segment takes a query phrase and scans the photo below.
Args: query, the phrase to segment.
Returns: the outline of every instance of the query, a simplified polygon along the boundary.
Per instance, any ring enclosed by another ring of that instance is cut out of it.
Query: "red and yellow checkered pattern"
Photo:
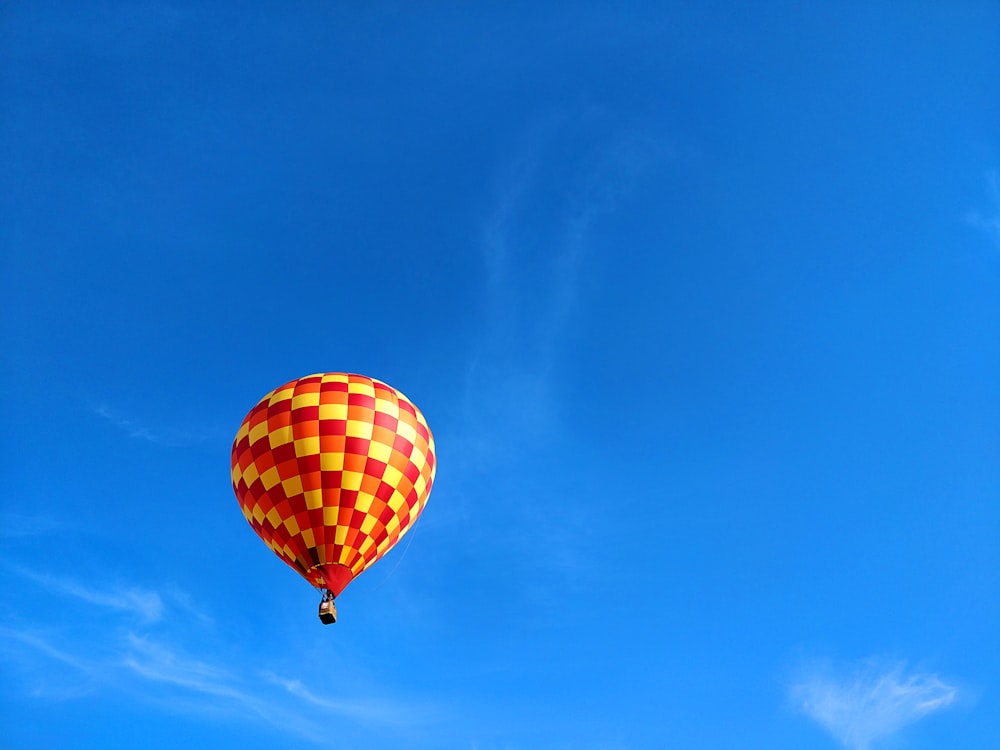
[[[351,580],[383,556],[407,532],[422,511],[430,493],[436,469],[433,437],[421,412],[400,393],[380,381],[356,374],[324,373],[293,380],[268,394],[250,411],[238,431],[232,450],[232,483],[244,515],[258,536],[283,560],[317,588],[327,588],[337,596]]]

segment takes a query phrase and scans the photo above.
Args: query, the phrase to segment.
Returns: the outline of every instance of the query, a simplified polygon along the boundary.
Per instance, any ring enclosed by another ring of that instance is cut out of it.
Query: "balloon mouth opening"
[[[308,570],[306,577],[314,586],[322,591],[328,591],[332,597],[339,596],[347,586],[354,579],[354,572],[348,567],[338,563],[325,563]]]
[[[353,579],[354,575],[351,569],[341,564],[323,564],[310,571],[312,580],[318,580],[317,587],[322,591],[322,597],[319,606],[318,615],[321,622],[325,625],[334,624],[337,620],[337,612],[334,600]]]

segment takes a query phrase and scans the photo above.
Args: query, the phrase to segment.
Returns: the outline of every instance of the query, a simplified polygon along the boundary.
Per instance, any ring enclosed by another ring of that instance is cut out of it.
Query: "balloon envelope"
[[[349,582],[384,555],[409,529],[425,507],[436,471],[434,441],[423,415],[405,396],[381,381],[357,374],[323,373],[294,380],[267,394],[245,417],[232,448],[232,483],[244,515],[255,532],[285,562],[317,588],[326,588],[337,596]]]

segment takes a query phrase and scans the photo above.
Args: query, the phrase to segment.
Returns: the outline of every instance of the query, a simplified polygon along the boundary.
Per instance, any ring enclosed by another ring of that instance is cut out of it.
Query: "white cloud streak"
[[[64,700],[95,691],[127,691],[130,696],[171,713],[188,716],[206,716],[241,722],[249,718],[316,744],[329,741],[329,719],[338,719],[344,732],[373,725],[403,732],[424,727],[441,716],[429,706],[372,695],[319,695],[300,679],[241,668],[240,655],[229,650],[228,658],[213,647],[214,620],[197,606],[185,592],[168,588],[164,599],[159,593],[133,585],[114,588],[91,587],[7,564],[19,577],[53,593],[77,599],[77,615],[86,614],[89,626],[63,630],[58,623],[44,628],[21,622],[16,627],[0,625],[0,659],[18,665],[25,691],[39,699]],[[67,690],[65,669],[52,669],[51,661],[78,671],[85,680],[84,689]],[[105,615],[118,614],[143,630],[124,629]],[[182,623],[164,616],[167,602],[184,615]]]
[[[427,711],[417,711],[416,707],[404,706],[394,702],[386,701],[334,698],[318,695],[306,687],[300,680],[283,678],[272,673],[266,673],[265,677],[273,683],[283,688],[292,696],[333,715],[369,722],[375,722],[380,724],[409,725],[419,723],[428,716]]]
[[[323,729],[331,718],[400,729],[422,725],[435,714],[423,707],[375,698],[341,698],[318,695],[300,680],[282,677],[268,671],[256,677],[235,672],[211,662],[183,654],[177,648],[130,633],[122,665],[135,674],[147,680],[182,689],[175,699],[160,702],[176,711],[203,711],[207,708],[243,719],[249,714],[266,723],[314,742],[328,742],[329,736]],[[201,695],[202,700],[192,705],[186,693]],[[280,687],[285,695],[276,692],[267,685]],[[214,701],[206,706],[205,697]]]
[[[27,646],[49,658],[88,674],[92,672],[92,666],[83,660],[56,647],[36,633],[24,630],[20,630],[6,627],[0,627],[0,638],[10,641],[15,641]]]
[[[159,435],[155,434],[148,428],[139,424],[133,420],[125,417],[114,411],[104,404],[99,404],[92,407],[93,413],[105,419],[119,429],[125,431],[129,437],[155,443],[159,443],[163,440]]]
[[[128,652],[123,661],[123,665],[144,677],[154,681],[168,683],[201,693],[246,701],[246,696],[232,686],[234,679],[232,675],[220,668],[199,660],[184,657],[156,642],[130,633],[126,638],[128,645]]]
[[[329,738],[315,719],[315,711],[307,715],[294,706],[285,706],[272,694],[256,689],[250,680],[217,665],[180,653],[176,648],[130,633],[127,637],[127,649],[120,664],[144,680],[180,689],[180,692],[153,701],[171,712],[203,714],[208,713],[229,716],[234,720],[244,721],[249,717],[312,742],[320,743]]]
[[[816,668],[790,688],[790,696],[797,708],[818,723],[849,750],[867,750],[875,744],[917,721],[954,703],[958,692],[956,687],[943,681],[936,674],[908,672],[902,664],[888,666],[868,660],[839,674],[831,674],[830,667]]]
[[[146,622],[154,622],[161,618],[164,608],[163,601],[158,593],[142,589],[121,587],[106,589],[85,586],[73,581],[35,572],[19,567],[12,568],[23,578],[58,594],[71,596],[93,605],[111,609],[136,613]]]
[[[966,221],[972,226],[982,231],[1000,248],[1000,172],[992,170],[986,174],[987,191],[989,206],[986,212],[972,211],[967,214]]]
[[[103,403],[90,405],[91,412],[105,420],[126,434],[130,438],[147,442],[160,446],[173,448],[198,444],[221,436],[221,432],[205,430],[177,429],[161,429],[155,430],[133,418],[127,416]]]
[[[35,699],[59,702],[76,699],[92,694],[99,686],[103,676],[98,663],[92,659],[79,656],[53,644],[54,633],[37,630],[0,626],[0,660],[11,665],[17,665],[18,669],[12,669],[5,675],[7,688],[16,683],[15,672],[25,679],[24,690]],[[45,666],[38,669],[38,656],[43,657]],[[56,662],[58,667],[52,668],[50,661]],[[64,639],[60,638],[58,643],[63,644]]]
[[[615,213],[623,199],[633,192],[642,175],[674,155],[667,146],[637,128],[618,128],[607,137],[577,153],[567,182],[552,182],[549,173],[565,166],[559,138],[578,121],[566,115],[544,119],[530,134],[500,183],[493,210],[483,225],[480,248],[485,275],[483,295],[486,324],[467,366],[465,389],[465,431],[461,443],[472,447],[476,463],[501,454],[507,446],[524,438],[538,439],[558,429],[552,410],[553,373],[560,346],[578,308],[581,271],[591,251],[591,233],[600,219]],[[551,203],[556,207],[541,220],[535,213],[536,206]]]
[[[452,483],[473,482],[498,466],[516,462],[542,445],[557,445],[567,432],[560,413],[558,371],[563,343],[577,323],[585,301],[583,290],[596,281],[586,276],[596,250],[595,233],[621,209],[651,171],[662,169],[675,155],[665,142],[641,128],[604,121],[602,112],[561,113],[539,121],[523,138],[518,152],[499,178],[492,210],[483,220],[479,249],[483,272],[482,304],[483,324],[469,357],[465,373],[461,416],[453,434],[441,436],[440,442],[462,446],[449,475]],[[535,585],[521,593],[532,600],[534,612],[548,611],[552,586],[574,586],[594,574],[591,557],[583,551],[601,525],[584,509],[575,509],[570,519],[564,509],[565,499],[547,487],[519,487],[521,503],[504,503],[504,533],[470,539],[470,544],[503,545],[505,552],[525,550],[519,557],[531,563]],[[580,118],[600,119],[597,139],[583,140]],[[560,621],[556,613],[542,615],[539,621]],[[548,510],[559,504],[558,521]],[[556,543],[537,545],[539,536]]]
[[[60,528],[60,524],[52,517],[36,515],[28,515],[12,512],[0,512],[0,538],[9,539],[18,539],[34,537],[52,533]]]

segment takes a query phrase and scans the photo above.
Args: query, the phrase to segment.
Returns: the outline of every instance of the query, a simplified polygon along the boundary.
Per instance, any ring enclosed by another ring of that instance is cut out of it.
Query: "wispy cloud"
[[[986,183],[988,206],[985,212],[977,210],[970,211],[966,216],[966,221],[972,226],[982,231],[996,244],[1000,247],[1000,172],[991,169],[986,176]]]
[[[181,692],[168,696],[159,696],[153,702],[172,712],[185,713],[227,715],[240,722],[252,718],[313,742],[322,742],[326,737],[316,712],[303,712],[293,705],[284,705],[273,693],[262,689],[246,676],[206,660],[185,654],[175,647],[130,633],[127,637],[127,647],[122,663],[124,667],[145,680],[169,686]]]
[[[103,403],[90,404],[90,411],[108,422],[118,429],[124,432],[130,438],[166,447],[179,447],[197,444],[220,437],[223,433],[217,430],[199,429],[154,428]]]
[[[92,672],[92,665],[78,657],[54,646],[39,634],[31,631],[5,627],[0,627],[0,639],[21,643],[40,653],[48,658],[69,666],[86,673]]]
[[[870,659],[838,671],[829,665],[815,666],[791,687],[790,696],[796,708],[816,721],[849,750],[864,750],[915,722],[954,703],[958,689],[932,673],[908,672],[903,664],[888,665]]]
[[[589,273],[601,246],[595,238],[605,222],[612,220],[651,172],[662,170],[675,154],[660,136],[640,126],[615,122],[601,112],[561,113],[542,119],[523,137],[515,156],[498,176],[492,208],[482,223],[479,247],[482,266],[482,325],[465,367],[461,410],[450,434],[441,435],[441,444],[462,445],[462,450],[451,457],[450,480],[453,484],[478,483],[484,473],[537,456],[537,447],[561,443],[568,431],[561,414],[559,369],[566,340],[574,332],[586,304],[585,291],[598,283]],[[538,623],[560,622],[559,613],[549,612],[552,589],[580,585],[597,574],[587,549],[601,525],[586,509],[575,507],[556,486],[517,487],[519,503],[503,502],[503,532],[469,540],[476,545],[502,545],[506,555],[531,566],[533,586],[520,591],[530,601]],[[465,500],[459,485],[453,510]],[[477,504],[483,505],[483,488],[476,489]]]
[[[163,599],[169,602],[171,606],[180,610],[188,620],[194,621],[198,625],[202,627],[214,627],[215,619],[196,604],[190,595],[176,586],[170,585],[163,590]]]
[[[6,685],[11,686],[15,681],[15,674],[24,679],[23,690],[35,699],[59,702],[77,699],[90,694],[99,688],[102,678],[98,664],[92,658],[72,653],[65,648],[60,637],[50,629],[35,629],[0,626],[0,662],[8,662],[7,666],[17,668],[5,669]],[[40,660],[45,666],[40,669],[36,666]],[[58,666],[54,669],[50,662],[56,662]]]
[[[344,689],[343,695],[321,694],[296,676],[279,676],[258,658],[246,663],[231,644],[220,649],[214,620],[183,591],[167,586],[160,592],[136,585],[92,587],[8,564],[18,577],[53,593],[75,598],[76,614],[88,624],[83,628],[78,620],[70,630],[58,622],[42,626],[24,622],[23,613],[6,613],[6,619],[16,625],[0,625],[0,659],[18,666],[19,688],[38,699],[65,700],[96,691],[119,691],[168,713],[195,718],[210,715],[216,720],[246,721],[250,719],[316,744],[328,741],[329,719],[340,721],[340,737],[350,736],[352,724],[359,732],[371,724],[405,733],[423,728],[442,718],[430,705],[359,691],[348,682],[338,682]],[[78,684],[66,681],[66,669],[52,669],[52,661],[79,674]],[[173,609],[179,617],[165,617],[166,609]]]
[[[409,725],[421,722],[429,717],[430,713],[427,709],[383,700],[367,700],[336,698],[319,695],[308,688],[298,679],[289,679],[270,673],[265,673],[265,677],[273,683],[282,687],[292,696],[331,714],[363,721],[377,722],[382,725],[388,724]]]
[[[160,619],[164,610],[163,600],[157,592],[133,587],[113,587],[105,588],[84,586],[72,580],[32,571],[19,566],[12,566],[13,570],[23,578],[58,594],[70,596],[96,606],[138,614],[143,620],[152,622]]]
[[[574,140],[573,127],[581,119],[564,115],[545,118],[525,138],[520,151],[499,179],[493,209],[483,224],[480,246],[484,272],[483,304],[485,325],[470,356],[466,371],[465,408],[466,435],[461,443],[473,446],[477,464],[483,456],[499,456],[512,441],[511,434],[530,439],[545,437],[556,428],[551,404],[555,368],[563,340],[579,308],[581,273],[592,251],[591,236],[599,220],[613,214],[647,171],[657,168],[673,154],[666,144],[637,127],[618,127],[593,142],[578,145],[578,153],[567,154],[564,140]]]
[[[123,660],[125,666],[144,677],[153,681],[169,683],[201,693],[225,697],[244,698],[242,694],[232,686],[235,678],[226,670],[203,661],[184,656],[158,642],[130,633],[126,636],[128,647],[128,653]]]
[[[181,689],[172,702],[160,698],[161,704],[181,712],[190,709],[200,712],[210,707],[217,713],[231,712],[234,718],[245,719],[248,715],[313,742],[323,742],[329,739],[323,728],[331,718],[363,724],[375,723],[382,727],[410,728],[424,724],[436,714],[428,708],[380,698],[335,697],[319,695],[299,679],[282,677],[268,671],[255,675],[237,672],[213,662],[210,658],[190,656],[173,646],[146,637],[129,634],[122,664],[133,673],[147,680]],[[188,698],[192,693],[203,697],[201,701],[193,704]],[[215,700],[206,707],[205,697]],[[282,692],[276,693],[274,687],[280,688]]]
[[[51,533],[59,528],[60,524],[52,516],[32,515],[4,511],[0,513],[0,538],[11,539],[18,539],[38,536]]]
[[[119,429],[127,433],[130,438],[156,443],[163,443],[163,437],[133,419],[126,417],[104,404],[96,404],[91,407],[94,414],[106,420]]]

